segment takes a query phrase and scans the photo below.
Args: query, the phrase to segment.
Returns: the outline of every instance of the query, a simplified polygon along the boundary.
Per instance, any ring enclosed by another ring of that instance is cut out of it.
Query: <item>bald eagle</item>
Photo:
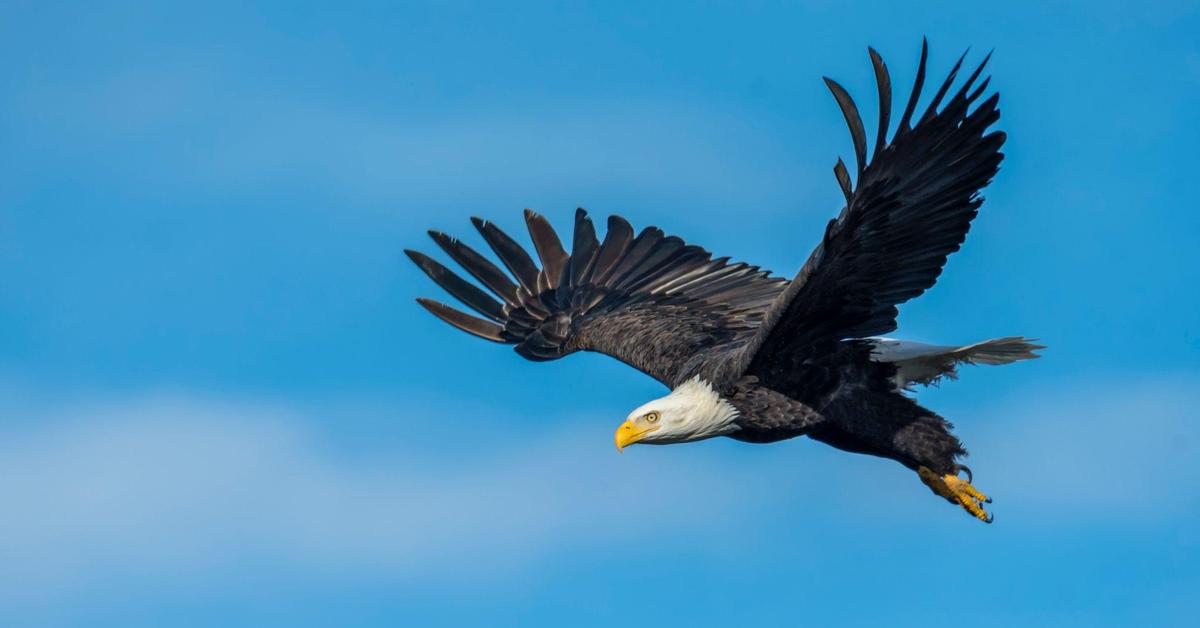
[[[966,454],[950,423],[906,394],[912,387],[954,377],[959,364],[1003,364],[1036,357],[1039,346],[1022,337],[1006,337],[963,346],[935,346],[879,337],[897,328],[897,307],[933,286],[950,254],[959,249],[983,200],[979,194],[997,172],[1005,133],[988,130],[999,118],[997,93],[982,99],[990,79],[978,81],[987,57],[954,93],[950,91],[967,54],[960,58],[921,113],[916,112],[925,78],[928,46],[923,42],[916,80],[893,135],[888,137],[892,100],[890,74],[878,53],[868,48],[881,104],[873,149],[868,156],[867,134],[854,101],[838,83],[825,79],[848,125],[855,153],[856,177],[839,158],[833,170],[846,204],[791,282],[749,264],[731,262],[651,226],[637,233],[623,217],[610,216],[602,242],[585,210],[576,210],[570,254],[546,219],[527,209],[524,216],[540,265],[508,235],[487,220],[471,220],[508,273],[454,237],[430,231],[437,245],[491,294],[417,251],[405,253],[443,289],[481,316],[476,317],[424,297],[417,301],[442,321],[481,338],[514,346],[519,354],[533,361],[553,360],[581,350],[605,353],[661,381],[671,393],[635,408],[615,432],[615,445],[683,443],[721,436],[752,443],[769,443],[804,435],[842,450],[890,458],[913,470],[931,490],[985,523],[993,521],[983,504],[992,501],[974,487],[970,470],[958,461]]]

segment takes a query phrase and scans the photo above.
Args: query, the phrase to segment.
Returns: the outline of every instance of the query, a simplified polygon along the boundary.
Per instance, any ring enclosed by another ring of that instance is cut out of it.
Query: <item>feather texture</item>
[[[1035,357],[1040,346],[1015,335],[962,347],[923,345],[872,337],[895,329],[898,306],[934,285],[949,255],[959,249],[982,202],[979,194],[998,170],[1005,134],[988,130],[999,118],[997,94],[985,96],[991,80],[982,76],[988,57],[954,90],[966,56],[961,56],[918,115],[926,78],[928,46],[923,40],[915,81],[892,134],[893,88],[886,64],[874,49],[868,49],[879,102],[873,147],[855,101],[839,83],[825,79],[848,127],[855,158],[854,174],[839,157],[833,171],[846,203],[790,283],[758,268],[720,257],[651,226],[638,232],[623,218],[611,215],[602,241],[584,209],[575,211],[570,254],[546,218],[526,209],[524,217],[537,259],[491,222],[471,219],[505,270],[461,242],[440,232],[429,232],[439,247],[477,282],[478,286],[419,252],[405,252],[429,277],[479,317],[422,297],[418,302],[442,321],[475,336],[512,346],[530,360],[552,360],[579,350],[603,352],[647,373],[678,391],[649,405],[673,399],[707,417],[684,440],[720,434],[762,444],[805,434],[843,450],[891,458],[924,475],[949,476],[966,469],[957,461],[967,453],[947,421],[901,393],[906,386],[954,377],[959,363],[1002,364]],[[983,509],[967,510],[984,519]]]
[[[1042,345],[1035,344],[1036,340],[1015,336],[988,340],[964,346],[950,346],[934,345],[883,338],[871,339],[872,345],[871,358],[877,361],[890,363],[896,365],[895,386],[904,390],[913,384],[930,385],[938,382],[942,379],[957,379],[957,365],[968,364],[1001,365],[1023,360],[1040,358],[1036,351],[1046,348]]]
[[[725,350],[750,337],[786,282],[754,266],[712,258],[710,253],[650,226],[635,238],[627,220],[611,216],[603,243],[599,242],[591,219],[583,209],[576,210],[571,255],[563,250],[559,236],[543,217],[527,209],[525,216],[531,238],[543,267],[539,268],[514,240],[493,224],[476,218],[473,223],[518,283],[513,283],[502,270],[459,241],[435,231],[430,235],[444,251],[500,300],[496,299],[425,255],[411,250],[407,255],[440,287],[491,321],[469,315],[435,301],[420,299],[421,304],[440,319],[475,336],[515,345],[520,354],[532,360],[551,360],[581,349],[609,354],[671,385],[691,377],[711,350]]]
[[[872,51],[871,57],[881,100],[878,139],[871,162],[862,167],[852,187],[844,167],[834,168],[848,203],[837,219],[830,222],[822,239],[790,285],[773,306],[756,335],[736,362],[745,372],[757,375],[773,374],[790,380],[804,377],[804,369],[796,367],[812,357],[832,350],[832,342],[887,333],[896,327],[897,306],[934,285],[948,256],[959,248],[982,201],[978,194],[998,170],[1004,133],[986,131],[999,117],[996,94],[976,104],[984,91],[973,88],[987,62],[986,57],[957,91],[946,100],[966,56],[960,57],[913,128],[908,127],[924,82],[927,48],[924,44],[915,86],[895,134],[885,143],[891,85],[884,62]],[[836,82],[826,80],[848,122],[856,157],[865,154],[865,138],[854,102]]]

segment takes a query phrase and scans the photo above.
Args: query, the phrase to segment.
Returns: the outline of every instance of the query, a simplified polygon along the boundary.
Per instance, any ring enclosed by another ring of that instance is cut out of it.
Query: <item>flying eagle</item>
[[[967,454],[947,421],[905,394],[914,386],[954,377],[959,364],[1003,364],[1036,357],[1039,346],[1022,337],[1006,337],[963,346],[935,346],[878,337],[897,328],[897,307],[933,286],[948,256],[959,249],[983,200],[979,193],[997,172],[1005,133],[988,130],[999,118],[997,93],[982,99],[990,78],[977,83],[987,57],[956,92],[949,92],[966,55],[960,58],[922,113],[916,113],[925,77],[928,46],[923,43],[916,80],[893,135],[888,139],[892,100],[890,75],[878,52],[869,48],[880,104],[874,147],[868,158],[867,134],[853,99],[836,81],[825,79],[849,126],[856,160],[855,183],[841,158],[833,170],[847,202],[794,279],[787,281],[755,266],[728,261],[651,226],[637,233],[623,217],[611,216],[602,242],[585,210],[577,210],[570,254],[545,218],[527,209],[524,217],[541,266],[518,244],[493,224],[475,217],[471,220],[508,273],[456,239],[439,232],[429,232],[436,244],[495,297],[419,252],[405,252],[436,283],[483,318],[476,317],[426,298],[417,301],[444,322],[483,339],[514,345],[517,353],[533,361],[553,360],[582,349],[607,354],[663,382],[672,392],[635,409],[615,432],[616,446],[681,443],[722,436],[753,443],[768,443],[805,435],[840,449],[894,459],[914,471],[936,493],[987,523],[993,519],[982,506],[991,500],[972,486],[971,471],[957,460]]]

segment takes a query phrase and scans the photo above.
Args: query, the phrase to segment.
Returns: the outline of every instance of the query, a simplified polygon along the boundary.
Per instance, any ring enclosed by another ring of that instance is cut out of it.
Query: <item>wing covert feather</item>
[[[989,59],[985,58],[960,88],[945,102],[966,55],[959,59],[913,128],[909,126],[926,75],[927,44],[923,44],[916,82],[894,135],[886,142],[892,85],[883,61],[873,49],[870,53],[880,97],[880,117],[871,162],[864,165],[865,132],[852,99],[836,82],[826,79],[851,131],[859,173],[854,186],[840,158],[834,170],[847,202],[839,217],[829,222],[823,238],[799,272],[768,312],[762,325],[735,362],[742,373],[759,374],[793,368],[842,340],[880,335],[896,329],[897,306],[923,293],[935,283],[949,255],[959,249],[983,200],[978,194],[998,171],[1005,134],[987,130],[999,117],[997,93],[977,103],[989,81],[975,85]]]
[[[499,301],[426,256],[409,250],[407,255],[446,291],[491,320],[476,318],[435,301],[418,299],[422,306],[452,326],[485,339],[514,345],[518,354],[535,361],[552,360],[582,349],[608,354],[672,386],[694,374],[711,350],[725,350],[750,338],[768,308],[787,282],[753,266],[712,258],[710,252],[649,226],[635,238],[627,220],[612,215],[603,241],[599,243],[591,220],[582,208],[576,212],[571,254],[564,252],[558,235],[543,217],[527,209],[525,217],[541,268],[514,240],[489,221],[472,220],[505,267],[518,279],[515,285],[500,269],[461,242],[437,232],[430,233],[437,243],[496,297]]]

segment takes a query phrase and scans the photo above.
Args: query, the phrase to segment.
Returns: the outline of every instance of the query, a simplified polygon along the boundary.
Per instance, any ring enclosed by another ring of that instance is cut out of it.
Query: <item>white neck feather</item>
[[[682,412],[684,423],[681,427],[681,440],[697,440],[730,433],[740,428],[733,422],[739,414],[735,407],[717,393],[709,383],[697,376],[682,383],[662,400],[668,405],[678,407]]]

